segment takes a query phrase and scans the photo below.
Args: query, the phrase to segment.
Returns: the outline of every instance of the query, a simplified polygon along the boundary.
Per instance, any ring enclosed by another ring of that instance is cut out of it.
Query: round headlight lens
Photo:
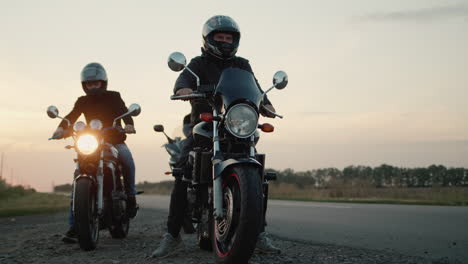
[[[90,128],[94,130],[101,130],[103,127],[103,125],[101,121],[97,119],[92,119],[94,120],[91,120],[90,124]]]
[[[98,141],[95,136],[88,134],[84,134],[79,137],[76,142],[76,145],[79,152],[85,155],[87,155],[91,154],[97,150],[98,146]]]
[[[225,124],[229,132],[235,136],[242,138],[246,138],[252,135],[256,131],[258,124],[258,115],[256,111],[251,106],[244,104],[239,104],[234,106],[230,109],[226,115]]]
[[[84,122],[80,121],[78,122],[76,122],[73,127],[73,130],[77,132],[84,130],[86,128],[86,124]]]

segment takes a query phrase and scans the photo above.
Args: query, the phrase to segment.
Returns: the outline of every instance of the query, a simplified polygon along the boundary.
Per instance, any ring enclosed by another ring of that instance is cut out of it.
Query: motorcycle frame
[[[108,168],[111,172],[112,176],[113,186],[112,193],[117,192],[117,183],[120,179],[120,175],[116,174],[117,170],[113,162],[105,160],[104,155],[105,150],[101,147],[105,144],[102,139],[98,148],[100,152],[99,155],[98,165],[95,176],[92,174],[87,173],[83,173],[80,169],[80,164],[79,157],[76,161],[76,171],[80,173],[75,177],[73,183],[72,206],[72,211],[75,215],[75,203],[76,187],[76,183],[79,179],[83,178],[87,178],[91,180],[96,187],[97,191],[97,204],[98,216],[101,217],[104,215],[104,168]],[[126,183],[122,182],[121,184],[123,188]],[[113,147],[111,144],[111,148]],[[76,154],[80,155],[79,153]],[[114,196],[110,197],[113,198]]]

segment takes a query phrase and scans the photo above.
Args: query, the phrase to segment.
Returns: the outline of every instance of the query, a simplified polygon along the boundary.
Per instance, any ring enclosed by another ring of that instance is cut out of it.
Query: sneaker
[[[71,228],[66,232],[62,238],[62,240],[63,242],[68,244],[77,243],[77,235],[74,228],[73,227],[69,227]]]
[[[153,252],[151,256],[154,258],[164,258],[173,255],[178,252],[182,250],[184,246],[181,238],[180,234],[175,238],[169,233],[165,233],[161,242],[160,243],[159,247],[154,251]]]
[[[261,253],[273,254],[277,254],[281,253],[281,250],[278,248],[272,245],[271,241],[268,237],[266,232],[261,232],[258,237],[256,246],[256,250]]]

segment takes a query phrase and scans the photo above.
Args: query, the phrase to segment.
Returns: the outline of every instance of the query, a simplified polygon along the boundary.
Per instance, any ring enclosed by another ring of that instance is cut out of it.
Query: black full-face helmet
[[[84,90],[86,94],[98,94],[103,92],[106,91],[107,87],[107,81],[108,81],[106,72],[104,68],[101,64],[92,62],[86,65],[81,72],[81,81],[83,89]],[[101,87],[100,89],[96,89],[88,90],[85,85],[86,82],[93,82],[95,81],[100,81],[101,83]]]
[[[233,19],[228,16],[218,15],[212,17],[204,24],[202,33],[203,39],[203,49],[210,54],[218,58],[223,59],[231,59],[236,53],[238,49],[240,38],[240,30],[238,25]],[[233,35],[233,43],[228,43],[219,41],[215,41],[213,37],[217,33],[229,33]]]

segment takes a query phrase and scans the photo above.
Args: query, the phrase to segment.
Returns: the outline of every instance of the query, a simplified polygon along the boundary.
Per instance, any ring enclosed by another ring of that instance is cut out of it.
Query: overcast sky
[[[72,182],[74,152],[62,148],[71,141],[46,141],[59,123],[47,117],[44,110],[51,104],[56,105],[64,116],[70,111],[77,97],[83,95],[78,74],[87,63],[95,61],[102,63],[108,72],[110,90],[119,91],[127,104],[138,103],[142,106],[142,114],[134,119],[138,134],[129,136],[128,144],[133,152],[137,167],[137,181],[158,181],[171,178],[162,174],[167,168],[168,156],[162,147],[164,136],[153,133],[152,126],[162,122],[171,134],[179,133],[182,117],[190,111],[189,103],[169,100],[177,74],[167,68],[167,56],[174,51],[183,52],[189,59],[200,54],[202,24],[212,15],[221,14],[229,15],[239,23],[242,35],[238,55],[249,59],[257,77],[264,88],[269,87],[274,72],[281,69],[289,74],[289,85],[285,90],[271,92],[269,96],[278,112],[285,115],[285,119],[261,120],[271,122],[276,128],[275,133],[262,135],[259,150],[267,153],[267,166],[277,169],[292,168],[297,170],[354,165],[378,166],[383,163],[406,167],[427,166],[434,163],[449,166],[468,166],[468,110],[465,105],[468,94],[468,1],[374,1],[264,1],[109,1],[12,1],[0,0],[0,118],[2,122],[0,133],[0,152],[6,152],[5,177],[9,179],[12,168],[15,182],[26,183],[42,191],[50,190],[51,185]]]

